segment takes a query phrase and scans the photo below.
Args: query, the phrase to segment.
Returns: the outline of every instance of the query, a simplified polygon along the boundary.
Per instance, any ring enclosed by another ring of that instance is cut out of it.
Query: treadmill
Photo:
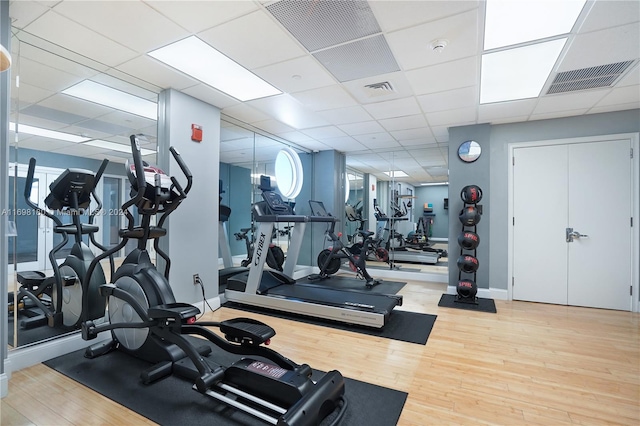
[[[339,290],[327,287],[320,284],[298,283],[292,277],[302,243],[306,224],[310,222],[325,222],[333,221],[333,217],[322,217],[298,215],[294,214],[292,208],[275,192],[266,190],[262,194],[264,201],[254,204],[254,218],[258,226],[252,262],[249,271],[229,278],[225,294],[226,301],[296,314],[381,329],[386,324],[393,309],[402,304],[402,296],[355,290]],[[264,269],[268,247],[275,223],[293,222],[290,247],[282,272]]]

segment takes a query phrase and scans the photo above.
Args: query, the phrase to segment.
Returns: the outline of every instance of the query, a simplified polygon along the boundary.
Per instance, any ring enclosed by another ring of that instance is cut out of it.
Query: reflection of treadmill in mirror
[[[369,291],[347,290],[338,290],[321,285],[296,282],[292,277],[302,243],[306,224],[310,222],[327,222],[334,219],[330,217],[314,217],[293,214],[292,207],[273,191],[264,190],[262,196],[264,201],[254,204],[254,217],[258,227],[252,263],[249,272],[231,277],[228,282],[225,297],[227,301],[301,315],[378,328],[382,328],[387,321],[394,307],[402,304],[402,296],[373,293]],[[264,269],[268,244],[275,223],[289,222],[293,224],[289,249],[283,272]]]

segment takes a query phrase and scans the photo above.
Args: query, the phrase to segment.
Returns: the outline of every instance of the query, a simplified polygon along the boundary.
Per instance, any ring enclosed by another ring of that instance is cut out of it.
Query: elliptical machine
[[[49,252],[49,259],[54,275],[49,277],[39,271],[26,271],[17,273],[17,280],[20,285],[14,306],[22,305],[24,314],[28,317],[20,322],[21,329],[29,329],[46,324],[50,327],[78,328],[83,321],[99,319],[105,316],[106,301],[99,291],[99,286],[105,283],[104,273],[99,264],[94,265],[95,272],[90,276],[87,271],[95,256],[83,240],[83,236],[88,235],[92,243],[104,252],[108,250],[95,240],[95,234],[99,229],[92,221],[103,206],[95,191],[95,189],[109,161],[105,159],[96,173],[84,169],[68,168],[50,186],[50,192],[45,200],[47,208],[72,217],[71,224],[64,224],[57,216],[42,208],[30,199],[36,164],[36,158],[30,158],[24,194],[25,202],[40,215],[44,215],[54,222],[53,232],[62,236],[62,241]],[[74,243],[69,254],[60,266],[55,255],[69,242],[69,236],[74,236]],[[98,206],[90,213],[88,225],[81,223],[80,217],[90,205],[92,195]]]
[[[124,246],[129,239],[138,239],[138,248],[129,254],[114,276],[112,283],[101,286],[101,293],[109,299],[109,322],[98,325],[89,320],[82,325],[82,337],[86,340],[95,339],[100,332],[111,330],[112,340],[86,348],[85,355],[90,358],[102,355],[116,348],[153,364],[150,368],[141,373],[142,381],[147,384],[171,374],[180,375],[194,382],[194,389],[219,401],[274,424],[283,425],[315,425],[335,411],[334,425],[339,421],[346,408],[344,396],[344,379],[338,371],[330,371],[315,384],[311,379],[312,369],[307,364],[299,365],[264,346],[276,334],[272,328],[256,320],[240,318],[219,322],[195,322],[200,310],[189,304],[176,302],[168,281],[170,262],[168,256],[158,248],[158,239],[167,233],[162,227],[168,215],[173,212],[186,197],[192,184],[192,176],[179,154],[173,148],[169,149],[188,181],[184,191],[175,177],[169,177],[156,167],[142,163],[138,139],[133,135],[131,139],[134,164],[126,164],[132,187],[132,198],[122,206],[128,221],[128,227],[119,232],[123,242],[106,253],[114,253]],[[195,347],[184,337],[188,334],[199,335],[229,353],[262,357],[271,362],[244,358],[228,366],[222,366],[206,356],[212,351],[210,346]],[[164,275],[160,274],[150,260],[146,247],[148,239],[154,239],[155,250],[167,261]],[[135,205],[142,216],[141,224],[136,227],[132,216],[128,209]],[[218,327],[226,338],[224,339],[206,327]],[[151,217],[161,213],[157,226],[151,226]]]

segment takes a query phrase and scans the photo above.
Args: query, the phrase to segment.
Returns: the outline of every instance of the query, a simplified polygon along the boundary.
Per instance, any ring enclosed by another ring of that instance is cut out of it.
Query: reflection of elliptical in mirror
[[[275,170],[276,182],[278,189],[284,198],[293,199],[301,192],[303,180],[303,175],[302,164],[297,152],[288,146],[280,150],[276,157],[275,164]]]

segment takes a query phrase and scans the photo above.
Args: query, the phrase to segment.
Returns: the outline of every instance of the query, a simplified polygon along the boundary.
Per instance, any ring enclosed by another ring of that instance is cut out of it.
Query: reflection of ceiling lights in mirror
[[[101,140],[91,140],[84,143],[84,145],[87,145],[95,147],[102,148],[115,151],[129,153],[131,152],[131,147],[127,145]],[[156,151],[151,150],[142,148],[141,151],[142,156],[156,154]]]
[[[77,143],[84,142],[90,140],[89,138],[79,136],[71,134],[35,127],[23,124],[18,124],[18,133],[22,133],[54,139],[72,142]],[[15,132],[16,128],[15,123],[11,122],[9,124],[9,130]]]
[[[125,92],[89,80],[85,80],[62,91],[62,93],[71,96],[92,102],[154,120],[157,120],[157,104],[153,102]]]
[[[192,36],[148,53],[148,55],[196,79],[241,101],[246,101],[283,93],[254,74],[195,36]]]
[[[433,183],[421,183],[420,186],[436,186],[447,185],[450,183],[448,182],[435,182]]]
[[[384,172],[384,174],[390,177],[395,178],[404,177],[408,177],[408,175],[404,172],[399,170],[395,170],[395,171]]]

